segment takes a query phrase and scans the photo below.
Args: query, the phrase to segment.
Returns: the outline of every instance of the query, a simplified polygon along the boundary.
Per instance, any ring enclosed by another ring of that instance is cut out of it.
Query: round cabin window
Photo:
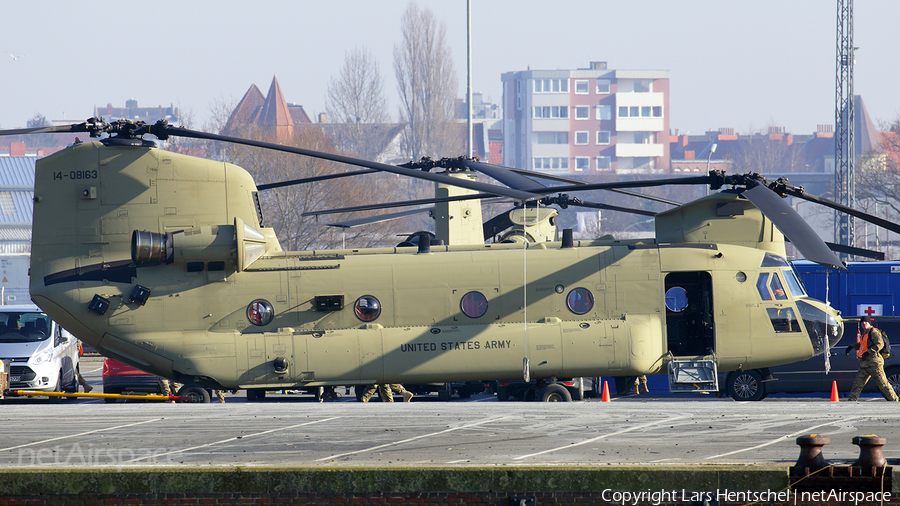
[[[368,295],[358,298],[354,305],[355,316],[363,322],[371,322],[377,319],[381,312],[381,306],[379,300],[373,296]]]
[[[569,293],[566,300],[568,309],[574,313],[580,315],[587,313],[593,308],[594,298],[592,294],[588,289],[581,287],[572,290]]]

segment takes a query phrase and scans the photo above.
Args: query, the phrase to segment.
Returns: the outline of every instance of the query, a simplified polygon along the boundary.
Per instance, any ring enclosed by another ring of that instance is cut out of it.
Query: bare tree
[[[370,50],[363,48],[356,48],[345,55],[344,63],[339,76],[331,78],[327,92],[326,110],[330,123],[334,123],[340,130],[335,137],[343,140],[341,147],[365,158],[374,158],[381,149],[369,125],[385,123],[389,120],[382,76],[379,71],[377,62]]]
[[[394,69],[401,101],[400,110],[401,120],[409,124],[404,134],[404,146],[409,155],[416,160],[423,156],[447,156],[448,150],[461,150],[462,140],[460,134],[454,134],[453,113],[453,104],[458,83],[449,48],[446,41],[446,24],[437,22],[432,11],[427,8],[420,10],[416,3],[411,3],[404,13],[401,22],[402,41],[394,46]]]
[[[900,216],[900,119],[896,119],[880,137],[881,150],[864,154],[858,158],[855,169],[856,207],[863,211],[897,223]],[[865,241],[863,247],[883,248],[882,236],[886,238],[889,246],[897,241],[896,234],[881,231],[857,221],[856,230],[857,242]]]
[[[376,173],[360,176],[279,188],[260,192],[265,227],[273,227],[284,250],[305,250],[326,248],[383,246],[395,244],[398,224],[389,222],[342,230],[325,226],[328,222],[381,214],[388,211],[372,211],[343,214],[338,218],[325,217],[320,220],[302,216],[303,212],[352,206],[361,203],[391,201],[396,198],[396,177],[389,174]],[[269,183],[348,171],[347,166],[320,159],[237,145],[228,145],[227,150],[228,160],[248,170],[258,184]],[[296,129],[291,145],[317,151],[332,152],[337,151],[326,134],[317,125]],[[248,138],[274,143],[273,136],[258,132],[249,132]]]

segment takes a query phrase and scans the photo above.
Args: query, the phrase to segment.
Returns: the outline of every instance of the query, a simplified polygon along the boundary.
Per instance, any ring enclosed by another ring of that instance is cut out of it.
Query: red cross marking
[[[870,306],[869,305],[868,309],[863,311],[866,315],[871,316],[875,313],[875,310]]]

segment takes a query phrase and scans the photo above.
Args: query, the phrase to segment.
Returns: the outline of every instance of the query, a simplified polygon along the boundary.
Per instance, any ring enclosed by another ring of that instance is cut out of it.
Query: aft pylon
[[[832,389],[831,394],[831,402],[839,402],[839,399],[837,386],[836,381],[833,381]]]
[[[601,402],[610,402],[610,397],[607,380],[606,382],[605,380],[603,384],[603,389],[602,393]]]

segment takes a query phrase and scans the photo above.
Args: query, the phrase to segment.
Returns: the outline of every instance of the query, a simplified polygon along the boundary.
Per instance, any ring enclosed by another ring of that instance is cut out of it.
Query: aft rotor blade
[[[257,189],[261,191],[271,189],[308,183],[320,181],[340,178],[379,172],[381,172],[374,169],[366,169],[362,170],[340,173],[330,174],[298,179],[265,184],[257,185]]]
[[[583,201],[579,200],[567,203],[568,206],[582,207],[616,211],[647,216],[656,216],[658,213],[650,211],[629,208],[592,202]]]
[[[506,169],[524,176],[543,179],[577,185],[585,185],[585,182],[573,179],[552,175],[517,169],[508,168]],[[661,198],[620,189],[605,189],[617,193],[655,201],[671,205],[680,206],[682,203]]]
[[[158,132],[164,136],[171,135],[185,137],[220,141],[303,155],[311,157],[393,173],[419,179],[423,179],[482,192],[489,192],[489,196],[500,195],[521,200],[530,200],[539,196],[532,193],[479,182],[460,179],[438,174],[345,156],[278,144],[190,130],[178,127],[156,125],[148,130],[159,137]]]
[[[320,215],[342,213],[401,207],[432,204],[446,202],[458,201],[487,198],[496,196],[493,194],[488,194],[483,193],[479,194],[474,194],[439,198],[423,199],[400,202],[376,204],[358,206],[318,211],[308,211],[301,214],[301,216],[316,216]]]
[[[512,188],[521,190],[534,188],[536,183],[541,186],[545,186],[540,183],[519,174],[507,168],[499,166],[466,160],[462,163],[469,168],[485,174],[502,183]]]
[[[767,187],[760,185],[756,185],[743,191],[742,195],[746,198],[777,226],[780,231],[785,235],[807,260],[842,270],[846,270],[839,258],[833,253],[818,235],[787,202]]]
[[[90,131],[87,127],[85,123],[72,123],[74,124],[62,125],[56,125],[16,129],[0,130],[0,136],[23,135],[31,134],[54,133],[81,133]]]
[[[428,207],[430,208],[425,208],[410,210],[358,219],[338,222],[327,223],[328,226],[340,228],[350,228],[387,221],[400,218],[407,216],[428,212],[434,208]]]

